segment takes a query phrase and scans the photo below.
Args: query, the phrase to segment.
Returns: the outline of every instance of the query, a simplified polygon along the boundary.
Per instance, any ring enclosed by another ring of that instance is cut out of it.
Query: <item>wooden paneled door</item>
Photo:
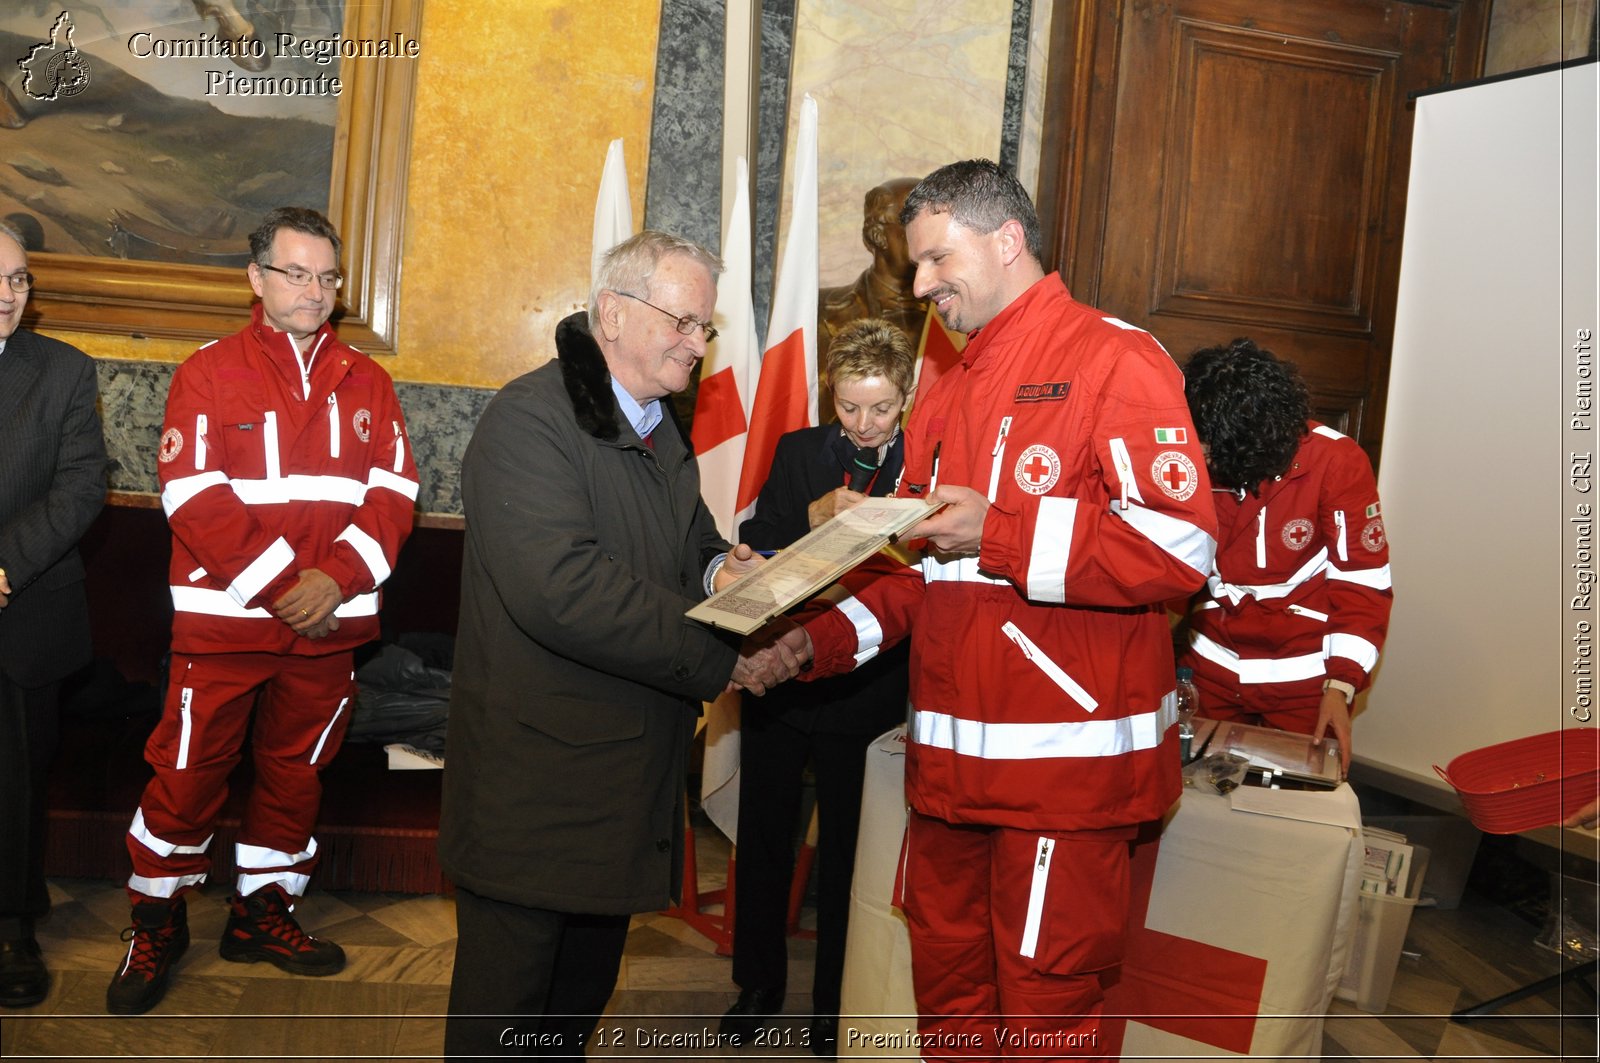
[[[1409,167],[1413,91],[1479,76],[1486,34],[1487,0],[1056,0],[1039,199],[1048,255],[1077,297],[1151,331],[1181,363],[1196,348],[1247,336],[1301,365],[1320,417],[1356,437],[1376,459],[1381,434]]]

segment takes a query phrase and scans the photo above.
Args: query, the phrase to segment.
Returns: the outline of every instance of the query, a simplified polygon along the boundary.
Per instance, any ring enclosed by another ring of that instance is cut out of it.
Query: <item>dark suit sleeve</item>
[[[4,569],[14,594],[23,593],[29,584],[76,545],[102,507],[106,490],[106,453],[96,401],[98,395],[94,361],[82,355],[73,360],[80,365],[74,379],[66,383],[71,392],[61,425],[55,463],[48,490],[20,508],[0,526],[0,568]]]

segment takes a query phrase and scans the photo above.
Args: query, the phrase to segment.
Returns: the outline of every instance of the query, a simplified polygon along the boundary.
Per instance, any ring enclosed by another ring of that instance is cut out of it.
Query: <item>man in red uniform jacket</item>
[[[206,881],[213,825],[255,709],[251,740],[255,775],[235,846],[237,885],[220,948],[224,960],[268,963],[296,973],[326,976],[344,967],[342,949],[304,934],[291,913],[318,858],[313,828],[320,804],[320,772],[335,756],[347,727],[353,690],[352,648],[377,636],[378,592],[411,528],[418,479],[391,379],[374,361],[338,340],[327,323],[342,279],[338,269],[339,237],[327,219],[311,209],[279,208],[252,235],[248,277],[259,301],[245,330],[201,348],[175,371],[157,457],[163,504],[174,535],[169,579],[175,613],[165,706],[144,754],[156,774],[145,790],[126,839],[134,871],[127,885],[134,912],[129,948],[107,990],[107,1010],[123,1015],[146,1012],[163,997],[172,965],[189,943],[184,895]]]
[[[1351,749],[1350,701],[1367,686],[1385,639],[1392,601],[1388,543],[1371,462],[1355,440],[1311,419],[1308,393],[1295,367],[1243,338],[1227,345],[1196,351],[1185,367],[1187,399],[1206,451],[1220,529],[1214,569],[1189,613],[1189,648],[1181,662],[1193,667],[1202,716],[1276,727],[1323,737],[1330,730],[1338,740],[1344,769],[1348,772]]]
[[[843,600],[802,614],[816,675],[845,672],[910,634],[912,703],[906,781],[911,812],[902,877],[924,1058],[997,1058],[1012,1050],[994,1036],[1004,1026],[1034,1059],[1042,1048],[1067,1059],[1099,1054],[1102,984],[1121,964],[1130,900],[1129,849],[1139,825],[1160,818],[1180,792],[1173,657],[1163,601],[1198,589],[1211,566],[1216,531],[1208,484],[1175,364],[1150,334],[1073,300],[1058,275],[1043,274],[1036,212],[1015,178],[983,159],[936,170],[909,195],[902,217],[917,270],[915,294],[933,300],[946,325],[971,334],[961,363],[918,400],[906,432],[905,469],[897,493],[949,503],[911,531],[928,545],[918,565],[898,565],[881,555],[845,578]]]

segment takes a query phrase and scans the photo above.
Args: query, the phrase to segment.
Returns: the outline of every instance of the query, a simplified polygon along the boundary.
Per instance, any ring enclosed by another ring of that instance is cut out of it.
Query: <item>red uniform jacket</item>
[[[1183,660],[1194,668],[1201,691],[1202,714],[1209,702],[1264,715],[1278,709],[1315,707],[1320,701],[1323,679],[1334,678],[1365,689],[1384,642],[1392,600],[1388,546],[1373,472],[1366,454],[1352,439],[1312,421],[1288,472],[1261,486],[1260,496],[1218,489],[1213,495],[1220,527],[1215,567],[1190,616],[1190,647]]]
[[[338,341],[327,324],[310,340],[310,372],[304,380],[290,338],[264,323],[259,304],[247,329],[201,348],[177,369],[169,392],[158,464],[162,503],[174,535],[169,580],[174,606],[173,649],[185,653],[261,651],[315,656],[350,648],[377,636],[378,586],[386,579],[409,532],[419,483],[390,376],[368,357]],[[271,604],[294,586],[302,569],[318,568],[337,581],[345,600],[336,611],[342,627],[322,640],[303,639],[270,612]]]
[[[875,558],[842,581],[850,595],[835,606],[816,605],[805,617],[821,675],[846,670],[910,633],[912,706],[906,792],[916,810],[951,821],[1048,830],[1117,828],[1160,817],[1179,793],[1173,657],[1162,601],[1197,590],[1211,568],[1215,530],[1208,478],[1184,398],[1181,372],[1151,335],[1074,301],[1057,275],[1042,279],[972,337],[961,363],[916,402],[906,434],[906,461],[898,495],[925,494],[938,483],[969,486],[991,499],[979,557],[952,558],[926,553],[917,567]]]

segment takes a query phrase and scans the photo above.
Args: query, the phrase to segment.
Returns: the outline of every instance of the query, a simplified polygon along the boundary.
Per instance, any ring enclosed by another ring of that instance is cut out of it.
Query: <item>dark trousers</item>
[[[457,886],[455,895],[458,935],[445,1035],[445,1056],[501,1058],[520,1055],[580,1058],[616,983],[628,930],[629,916],[566,913],[494,900]]]
[[[58,742],[58,682],[35,688],[22,688],[0,673],[0,937],[14,938],[25,935],[28,922],[45,914],[50,908],[44,873],[44,853],[48,771]]]
[[[814,1014],[836,1016],[839,1010],[852,876],[859,825],[866,749],[876,734],[807,733],[761,712],[759,701],[752,709],[748,703],[741,722],[741,765],[735,888],[734,982],[744,989],[785,989],[787,971],[786,924],[804,769],[809,758],[813,767],[818,808],[817,874],[818,878],[817,945],[812,994]]]

